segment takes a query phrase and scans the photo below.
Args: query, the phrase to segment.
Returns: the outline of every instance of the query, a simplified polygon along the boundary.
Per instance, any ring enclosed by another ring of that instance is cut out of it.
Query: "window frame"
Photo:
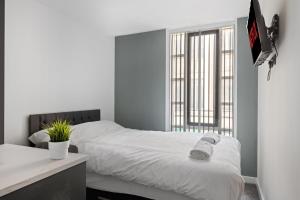
[[[191,32],[187,33],[187,51],[186,55],[187,61],[187,77],[186,75],[187,83],[187,111],[186,109],[187,115],[187,124],[188,126],[197,127],[197,126],[210,127],[218,128],[219,126],[219,115],[220,103],[219,94],[220,90],[219,85],[219,80],[220,76],[219,72],[220,68],[220,54],[221,56],[220,49],[220,30],[218,29],[211,29],[213,30],[201,31]],[[199,40],[201,40],[201,36],[203,35],[207,35],[210,34],[215,34],[216,36],[216,58],[215,62],[216,62],[214,77],[215,81],[214,82],[214,115],[213,122],[211,123],[201,123],[192,122],[191,117],[192,117],[190,108],[191,88],[191,78],[189,75],[192,67],[190,61],[191,63],[190,56],[191,55],[190,48],[191,42],[190,38],[195,36],[199,36]]]

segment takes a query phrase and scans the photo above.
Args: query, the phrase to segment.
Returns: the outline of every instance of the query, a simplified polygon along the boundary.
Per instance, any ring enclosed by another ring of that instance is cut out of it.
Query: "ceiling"
[[[250,0],[37,0],[45,5],[59,10],[65,14],[89,24],[95,26],[105,34],[114,35],[121,35],[160,29],[164,28],[173,29],[184,27],[195,26],[234,20],[238,17],[247,16],[250,2]]]

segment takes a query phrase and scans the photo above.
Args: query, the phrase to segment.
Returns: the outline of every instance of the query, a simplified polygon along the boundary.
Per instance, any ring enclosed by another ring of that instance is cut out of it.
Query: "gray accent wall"
[[[3,144],[4,142],[4,46],[5,24],[5,0],[0,0],[0,144]]]
[[[166,69],[166,30],[158,30],[154,31],[115,37],[115,121],[120,124],[126,127],[131,128],[147,130],[165,130],[165,121]]]
[[[237,127],[236,134],[237,132],[237,138],[241,144],[241,162],[242,174],[246,176],[250,176],[255,177],[257,176],[257,108],[258,86],[258,73],[257,68],[253,67],[251,53],[249,45],[246,26],[247,22],[247,18],[237,18],[237,68],[236,66],[237,73],[237,115],[236,119]]]

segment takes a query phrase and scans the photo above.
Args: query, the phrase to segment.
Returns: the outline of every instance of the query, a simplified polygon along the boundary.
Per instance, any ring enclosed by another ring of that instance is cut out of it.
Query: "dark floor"
[[[244,194],[242,200],[259,200],[258,190],[257,189],[256,185],[252,184],[247,184],[246,183],[245,188]]]
[[[114,200],[112,199],[119,200],[142,200],[149,200],[149,199],[133,196],[128,196],[120,195],[116,193],[104,192],[102,190],[101,194],[96,190],[88,188],[87,191],[89,195],[87,195],[87,200],[110,200]],[[260,200],[259,198],[258,191],[256,185],[252,184],[246,184],[245,187],[244,195],[242,196],[241,200]]]

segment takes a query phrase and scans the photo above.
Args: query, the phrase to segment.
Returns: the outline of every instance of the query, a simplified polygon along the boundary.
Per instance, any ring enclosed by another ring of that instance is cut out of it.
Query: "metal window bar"
[[[201,67],[202,71],[203,71],[202,74],[202,80],[203,78],[202,86],[202,132],[206,131],[204,130],[205,126],[203,125],[205,122],[204,123],[205,114],[204,110],[205,106],[204,104],[205,96],[204,87],[205,89],[205,60],[206,62],[205,56],[206,50],[205,46],[206,48],[206,42],[205,37],[206,36],[201,36],[201,40],[202,38],[203,37],[203,58],[205,59],[201,59],[201,63],[203,60],[203,67]],[[200,48],[202,48],[201,46]],[[201,56],[200,58],[202,58]]]
[[[232,76],[231,71],[232,73],[232,54],[230,54],[229,63],[230,63],[229,66],[229,76]],[[228,94],[229,92],[228,99],[230,103],[231,101],[232,85],[231,81],[230,80],[229,83],[229,89]],[[229,126],[229,131],[231,128],[231,104],[228,105],[229,109],[229,118],[228,122]],[[230,46],[230,49],[234,49],[232,47],[232,33],[230,30],[230,37],[229,35],[230,44],[229,42]]]
[[[180,127],[181,125],[181,110],[182,112],[181,107],[181,81],[179,81],[179,102],[180,102],[178,106],[179,106],[179,118],[178,121],[179,119],[178,123]],[[179,55],[181,54],[181,34],[179,34],[179,40],[178,38],[179,46],[178,44],[179,52],[176,54]],[[177,73],[177,75],[180,79],[181,75],[181,57],[177,57],[178,60],[179,58],[179,76]],[[180,131],[181,131],[181,129],[177,130]]]
[[[198,37],[199,38],[198,41],[198,68],[199,66],[198,73],[198,88],[201,88],[202,82],[201,84],[202,74],[201,59],[200,59],[202,54],[200,53],[202,53],[201,46],[202,42],[201,44],[201,32],[199,32]],[[200,126],[201,128],[201,101],[202,103],[201,98],[202,96],[200,91],[198,91],[198,103],[197,101],[198,109],[198,129],[199,133],[201,131]]]
[[[196,36],[194,37],[193,38],[193,47],[194,45],[193,52],[193,64],[194,70],[192,71],[194,71],[193,75],[194,75],[193,83],[194,87],[193,90],[194,88],[193,97],[193,122],[197,122],[196,113],[197,108],[196,107],[196,101],[198,101],[197,96],[198,90],[196,89],[197,87],[198,80],[196,81],[196,77],[198,79],[198,76],[196,76],[197,74],[198,69],[196,65],[196,57],[198,46],[196,46],[196,40],[197,36]],[[193,132],[197,131],[197,127],[195,126],[193,126]]]
[[[222,72],[222,77],[224,77],[225,76],[226,66],[225,56],[226,55],[222,54],[223,61]],[[222,106],[223,110],[222,123],[225,128],[225,117],[226,113],[225,109],[227,107],[223,104]],[[225,79],[223,79],[223,92],[222,90],[223,98],[223,102],[225,102],[226,91],[225,88]],[[226,41],[227,40],[223,39],[223,47],[225,51],[226,48]],[[227,32],[223,31],[224,36],[222,37],[225,38],[226,38],[226,33]],[[225,132],[223,132],[221,133],[225,135]]]
[[[207,87],[208,91],[208,94],[210,94],[210,78],[211,80],[210,73],[210,63],[211,65],[210,61],[211,57],[210,56],[211,46],[211,42],[210,40],[212,35],[207,36],[209,37],[208,50],[208,73],[207,71],[208,75],[208,89]],[[207,95],[208,107],[208,124],[210,124],[210,96],[212,95]],[[210,131],[210,127],[208,127],[208,131]]]
[[[188,76],[188,72],[187,67],[186,68],[188,62],[187,53],[186,54],[188,47],[188,40],[187,33],[185,33],[184,36],[185,37],[184,40],[184,55],[185,53],[184,60],[184,75],[185,79],[184,84],[184,109],[185,107],[184,112],[184,131],[186,131],[188,129],[190,132],[190,127],[187,126],[187,113],[186,111],[188,110],[187,105],[187,79],[186,77]]]
[[[178,90],[177,85],[178,81],[176,81],[175,84],[175,99],[174,103],[175,109],[175,124],[178,125],[177,120],[178,116],[177,107],[176,102],[177,104],[177,94]],[[175,55],[179,54],[178,53],[177,42],[178,41],[177,36],[179,35],[175,35]],[[176,57],[175,62],[175,78],[177,78],[178,72],[177,74],[177,69],[178,61]]]
[[[171,128],[170,126],[171,130],[172,132],[174,127],[173,114],[173,39],[174,37],[172,33],[170,36],[170,102],[171,100],[170,105],[170,112]]]

